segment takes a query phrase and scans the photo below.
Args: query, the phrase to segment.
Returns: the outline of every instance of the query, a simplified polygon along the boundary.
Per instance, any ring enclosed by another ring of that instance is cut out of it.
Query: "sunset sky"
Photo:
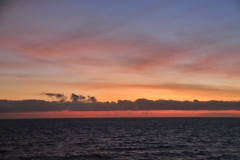
[[[72,93],[95,96],[99,102],[126,100],[134,101],[139,98],[145,98],[151,100],[166,99],[181,100],[179,101],[197,99],[201,101],[215,100],[240,101],[240,2],[236,0],[117,0],[73,0],[69,1],[63,0],[23,0],[0,1],[0,99],[15,100],[35,99],[49,101],[53,101],[54,99],[41,93],[56,93],[64,94],[69,102]]]

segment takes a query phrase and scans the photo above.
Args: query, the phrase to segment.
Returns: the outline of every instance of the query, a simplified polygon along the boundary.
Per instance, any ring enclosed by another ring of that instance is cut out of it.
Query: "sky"
[[[217,100],[222,101],[240,101],[240,2],[236,0],[130,0],[72,0],[68,1],[62,0],[30,0],[2,0],[0,4],[0,99],[19,101],[33,99],[48,101],[55,101],[57,96],[49,96],[44,93],[65,95],[64,101],[71,101],[71,94],[94,96],[99,102],[126,100],[134,101],[140,98],[145,98],[150,100],[169,99],[181,101],[197,99],[201,101]]]

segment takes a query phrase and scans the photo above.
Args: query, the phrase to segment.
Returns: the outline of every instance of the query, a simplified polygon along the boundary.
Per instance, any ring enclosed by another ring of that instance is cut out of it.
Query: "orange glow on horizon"
[[[144,110],[134,111],[128,110],[126,111],[72,111],[42,112],[36,112],[14,113],[0,113],[0,119],[11,119],[38,118],[113,118],[144,117],[240,117],[240,111],[233,110],[221,111],[214,111],[202,110],[194,111],[172,110]]]
[[[20,100],[35,99],[48,101],[52,101],[56,100],[40,94],[43,92],[56,93],[61,93],[68,97],[67,101],[70,101],[70,97],[72,93],[86,95],[84,96],[90,95],[96,97],[99,102],[103,102],[112,101],[116,102],[119,100],[128,100],[135,101],[136,99],[143,98],[151,100],[160,100],[158,99],[184,101],[186,100],[191,101],[197,99],[200,101],[218,100],[223,101],[239,101],[240,90],[236,89],[221,89],[207,88],[191,85],[180,85],[180,87],[176,85],[128,85],[124,85],[118,84],[114,85],[110,83],[108,84],[87,84],[83,83],[76,84],[72,83],[68,84],[59,83],[54,84],[46,82],[42,83],[38,82],[32,84],[23,82],[19,82],[14,84],[12,83],[14,87],[12,89],[11,85],[5,89],[4,86],[0,92],[1,99],[16,100]],[[11,83],[7,81],[5,86],[8,86],[7,83]]]

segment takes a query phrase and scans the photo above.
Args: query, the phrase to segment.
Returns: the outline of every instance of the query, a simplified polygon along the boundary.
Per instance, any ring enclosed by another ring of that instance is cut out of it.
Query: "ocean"
[[[19,159],[54,159],[112,159],[123,160],[132,159],[136,160],[147,159],[161,159],[165,160],[172,159],[176,160],[197,159],[240,159],[240,118],[91,118],[87,119],[28,119],[0,120],[0,160],[8,159],[10,160]]]

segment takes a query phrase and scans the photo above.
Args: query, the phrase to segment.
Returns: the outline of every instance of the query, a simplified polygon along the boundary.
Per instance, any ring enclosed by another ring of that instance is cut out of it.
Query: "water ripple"
[[[129,119],[51,119],[19,120],[0,120],[0,159],[120,159],[177,159],[181,160],[190,159],[240,159],[240,119],[234,118],[145,118],[139,119],[135,118]]]

